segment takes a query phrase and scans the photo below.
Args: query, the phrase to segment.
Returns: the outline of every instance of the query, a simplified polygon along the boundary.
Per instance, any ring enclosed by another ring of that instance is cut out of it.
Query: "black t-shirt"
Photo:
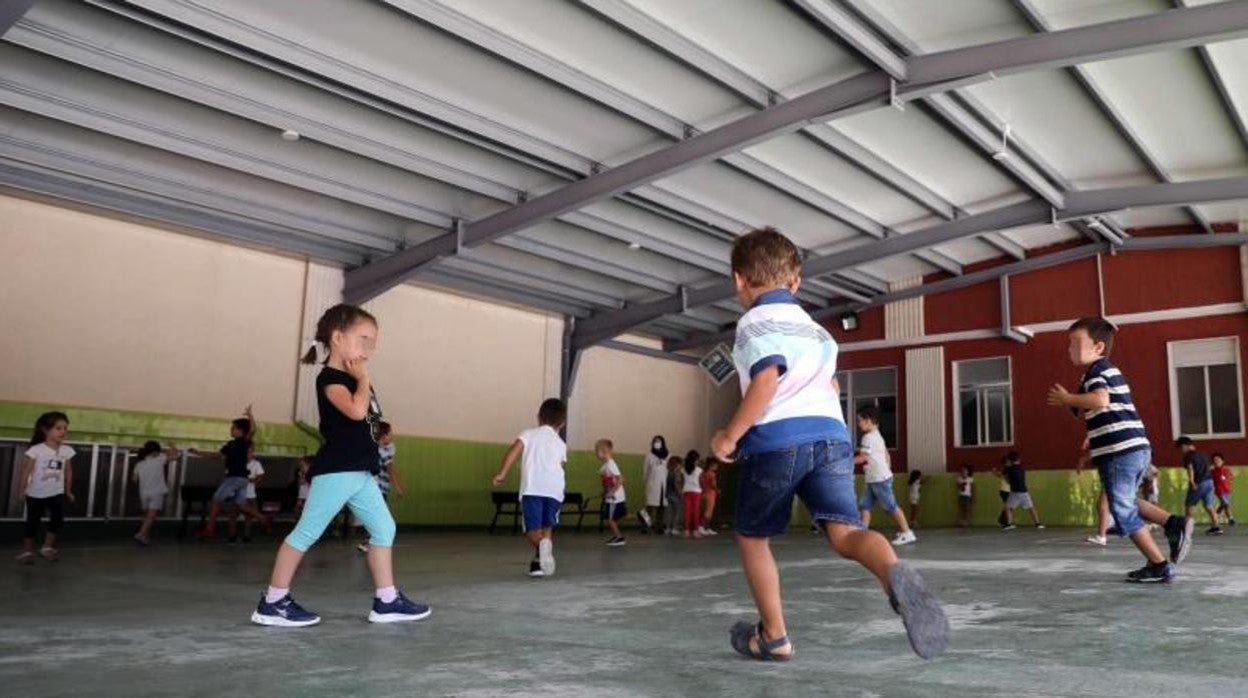
[[[1027,493],[1028,489],[1026,484],[1025,473],[1021,465],[1014,464],[1006,467],[1005,472],[1012,493]]]
[[[371,395],[367,415],[364,420],[354,420],[347,417],[332,404],[326,395],[326,388],[331,385],[342,385],[351,393],[355,392],[358,382],[346,372],[325,366],[317,377],[316,384],[320,425],[319,429],[325,441],[317,454],[309,473],[309,479],[322,474],[337,472],[366,471],[376,473],[380,470],[380,458],[374,430],[375,426],[381,419],[381,410],[375,395]]]
[[[1196,451],[1192,451],[1184,456],[1184,465],[1192,468],[1194,481],[1198,484],[1204,481],[1212,479],[1210,463],[1205,455]]]
[[[248,477],[248,454],[251,447],[251,441],[246,438],[240,437],[231,440],[220,449],[220,453],[224,456],[227,477]]]

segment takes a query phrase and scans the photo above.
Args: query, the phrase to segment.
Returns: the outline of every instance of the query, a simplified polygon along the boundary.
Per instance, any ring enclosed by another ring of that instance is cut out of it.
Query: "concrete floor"
[[[369,626],[370,585],[362,556],[340,543],[323,543],[310,554],[294,589],[299,600],[325,617],[321,626],[298,630],[261,629],[247,622],[272,560],[273,541],[236,547],[167,543],[143,550],[120,542],[74,543],[71,530],[61,563],[11,568],[0,575],[0,687],[10,696],[153,695],[461,695],[630,696],[727,695],[968,696],[1010,694],[1042,696],[1243,695],[1248,624],[1248,536],[1236,531],[1220,539],[1201,538],[1179,580],[1169,587],[1133,587],[1118,580],[1140,560],[1124,541],[1101,550],[1080,542],[1086,531],[922,531],[919,544],[904,550],[944,600],[955,631],[949,653],[934,662],[921,662],[909,650],[900,624],[863,570],[829,555],[814,537],[798,533],[778,540],[789,622],[798,657],[786,665],[741,660],[728,648],[727,629],[735,620],[754,618],[729,535],[701,542],[630,536],[628,548],[607,550],[593,534],[563,534],[556,545],[560,573],[548,581],[525,578],[527,553],[518,537],[465,534],[402,534],[395,554],[398,579],[411,596],[433,603],[434,617],[420,624]]]

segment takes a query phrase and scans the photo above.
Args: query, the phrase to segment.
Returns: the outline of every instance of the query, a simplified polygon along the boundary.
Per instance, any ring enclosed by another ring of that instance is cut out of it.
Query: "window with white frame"
[[[956,442],[958,446],[1010,445],[1013,441],[1012,422],[1011,365],[1008,357],[953,362],[953,381],[957,408],[954,412]]]
[[[1170,395],[1173,433],[1198,438],[1244,437],[1243,402],[1238,336],[1190,341],[1168,342]]]
[[[840,387],[840,398],[842,411],[845,416],[851,437],[851,442],[856,448],[858,436],[854,420],[859,409],[867,405],[875,405],[880,410],[880,422],[879,427],[882,437],[889,448],[895,448],[897,444],[897,399],[896,368],[892,367],[878,368],[837,372],[836,377]]]

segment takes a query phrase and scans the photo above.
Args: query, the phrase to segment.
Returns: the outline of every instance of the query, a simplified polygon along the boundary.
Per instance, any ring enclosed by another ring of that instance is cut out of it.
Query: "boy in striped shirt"
[[[835,552],[866,567],[879,581],[895,612],[900,614],[914,651],[925,659],[944,651],[950,627],[944,612],[912,566],[899,563],[890,543],[878,533],[863,529],[855,497],[853,453],[834,383],[838,346],[829,333],[800,306],[795,296],[800,284],[801,260],[797,247],[777,230],[766,228],[743,235],[733,243],[731,265],[737,297],[746,312],[738,321],[733,356],[741,383],[742,402],[725,428],[715,433],[711,450],[722,461],[740,460],[740,477],[734,522],[745,576],[761,618],[757,624],[738,622],[729,634],[733,648],[750,659],[786,660],[793,656],[781,608],[779,572],[770,547],[770,538],[788,530],[794,495],[801,498]]]
[[[1048,393],[1049,405],[1070,408],[1076,415],[1083,414],[1088,434],[1083,447],[1098,470],[1113,520],[1121,536],[1129,537],[1148,561],[1144,568],[1128,573],[1126,581],[1137,583],[1166,583],[1173,579],[1176,567],[1190,552],[1194,523],[1189,517],[1172,515],[1156,505],[1138,498],[1138,492],[1151,460],[1151,448],[1142,423],[1135,409],[1125,376],[1107,360],[1113,346],[1116,328],[1104,318],[1088,317],[1076,321],[1069,329],[1069,357],[1074,364],[1086,369],[1079,390],[1073,394],[1057,383]],[[1170,545],[1168,562],[1149,532],[1145,521],[1163,525]]]

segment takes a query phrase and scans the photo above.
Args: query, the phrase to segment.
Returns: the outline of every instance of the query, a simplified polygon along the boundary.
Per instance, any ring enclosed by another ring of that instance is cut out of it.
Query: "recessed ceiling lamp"
[[[642,247],[641,243],[637,242],[633,242],[629,243],[628,248],[633,251],[639,251]]]
[[[286,141],[293,142],[299,140],[301,136],[300,133],[292,129],[285,129],[281,134],[281,138]]]

